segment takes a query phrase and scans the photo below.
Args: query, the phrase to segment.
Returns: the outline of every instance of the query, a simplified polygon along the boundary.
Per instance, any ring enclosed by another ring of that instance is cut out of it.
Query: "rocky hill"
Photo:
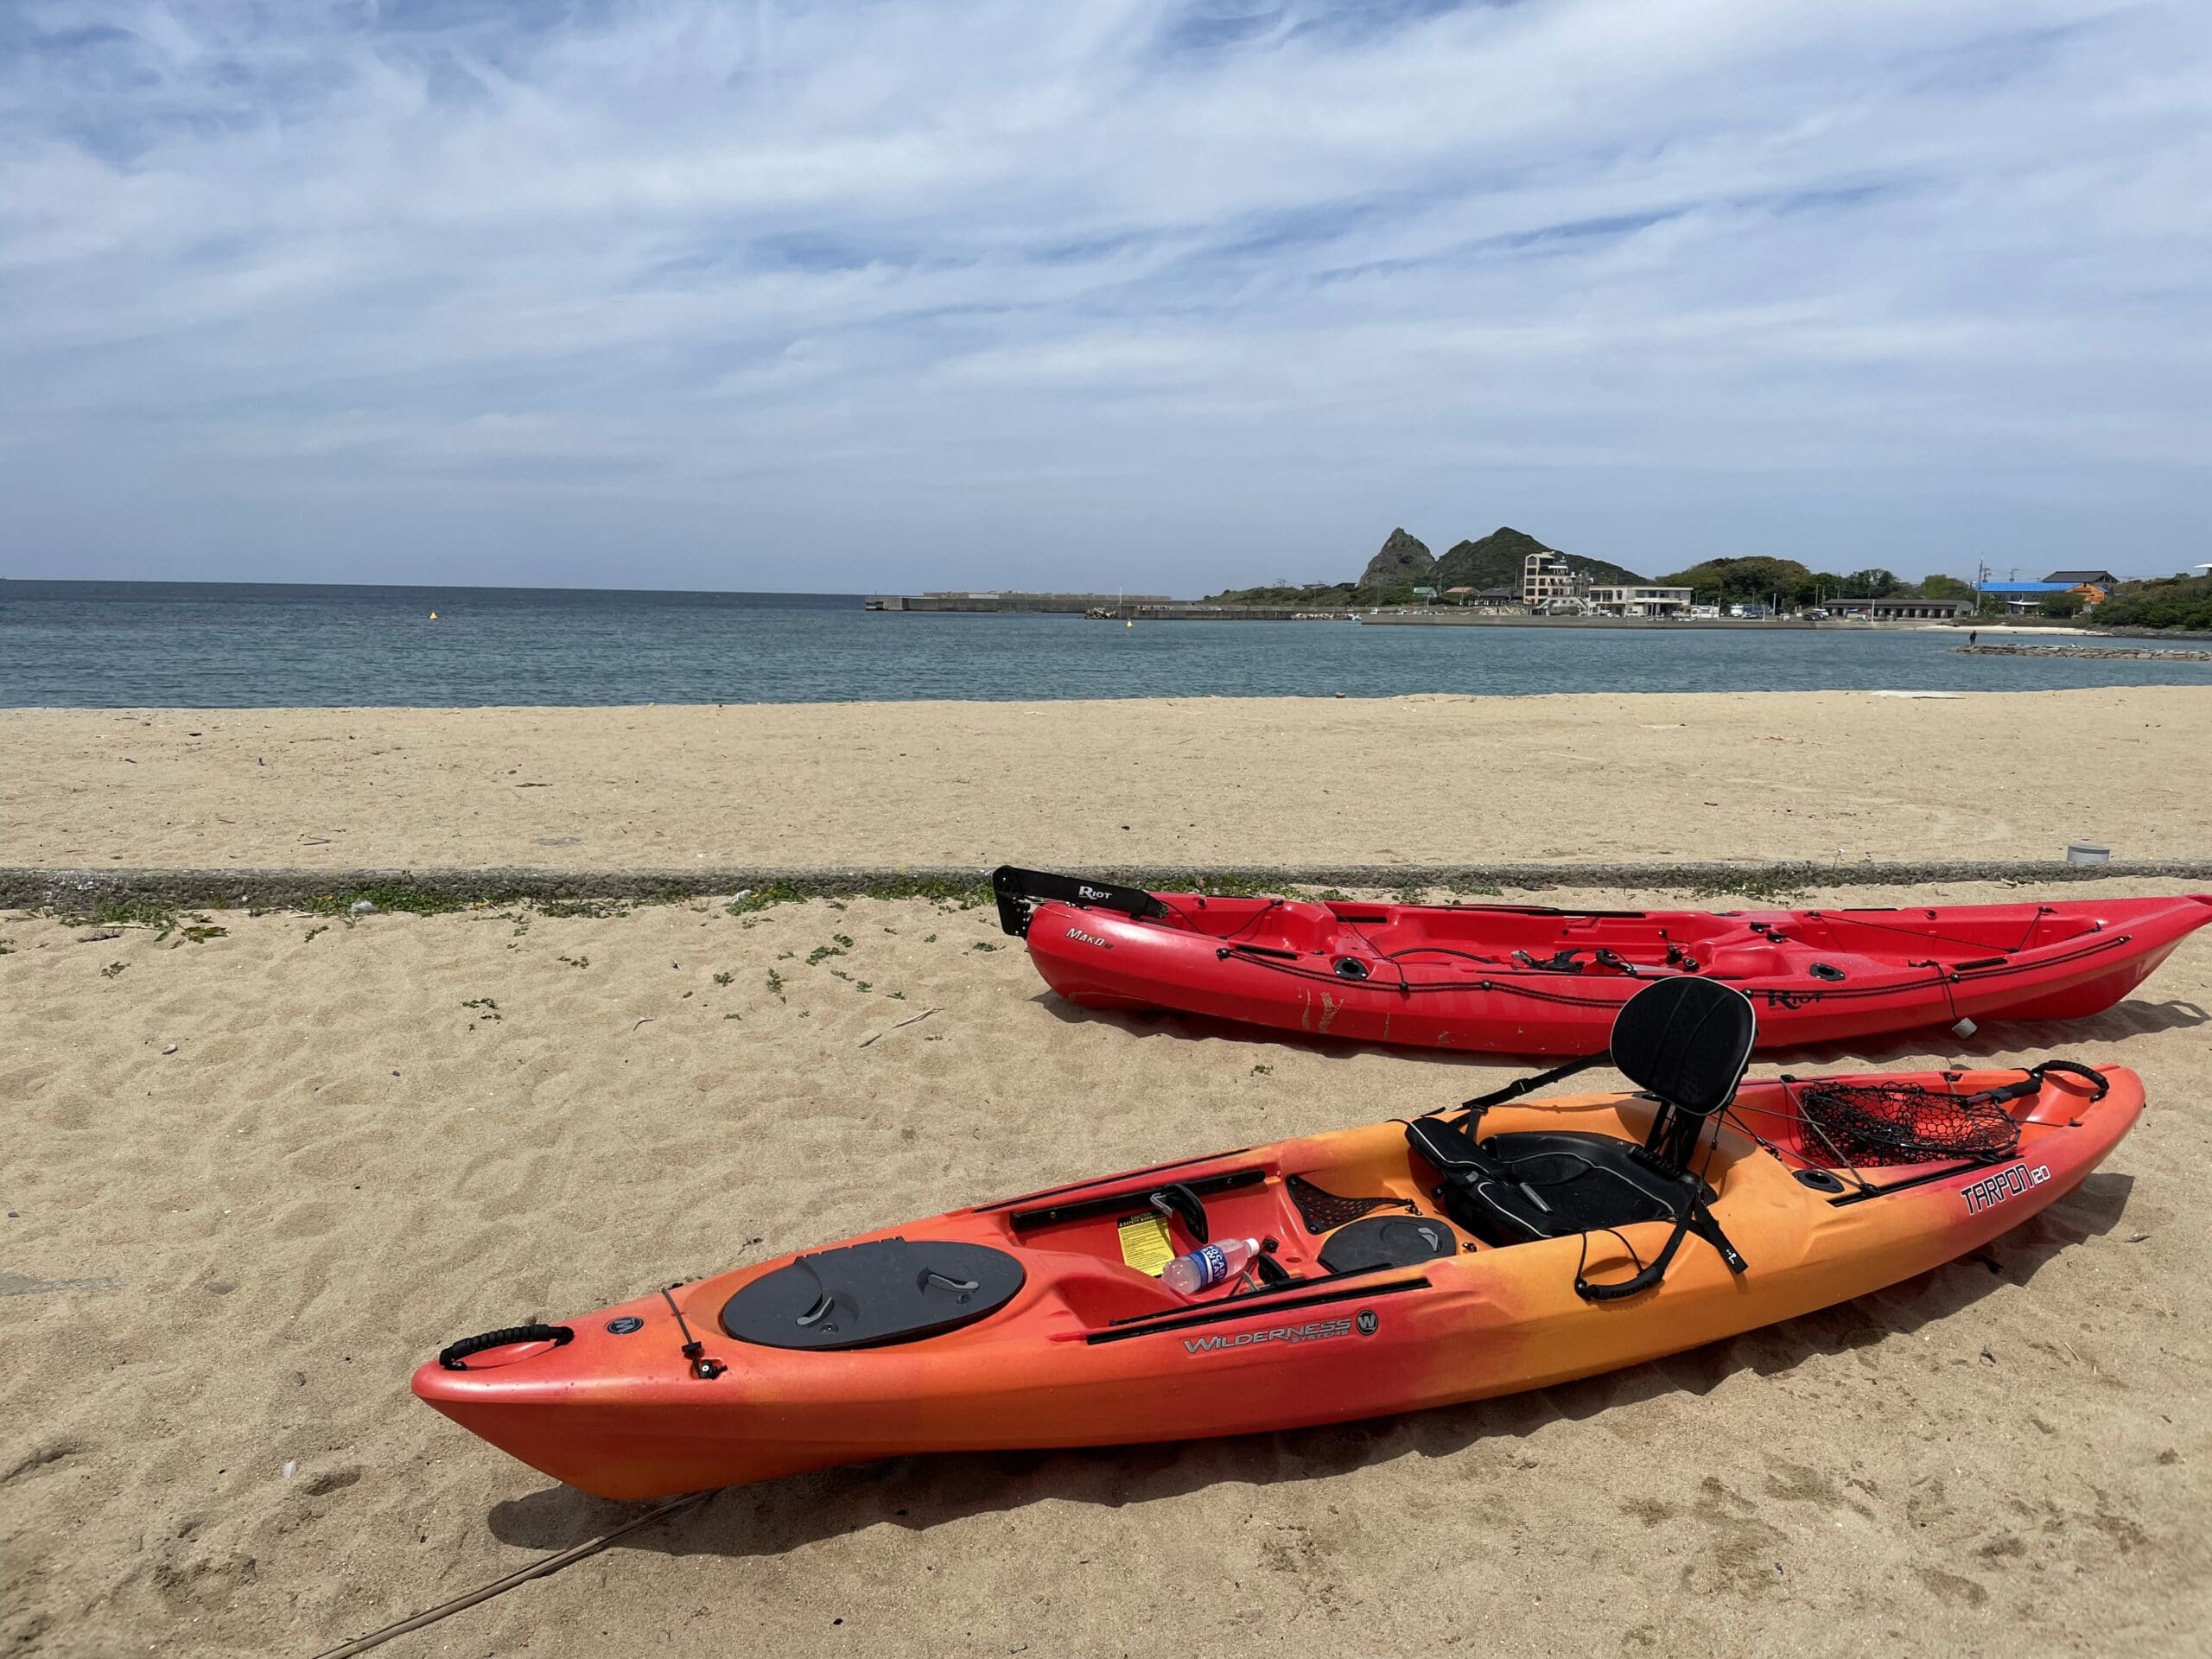
[[[1402,527],[1394,530],[1354,583],[1282,585],[1228,590],[1208,597],[1215,602],[1333,607],[1409,601],[1414,587],[1506,588],[1519,594],[1528,553],[1556,551],[1525,532],[1503,525],[1482,538],[1459,542],[1439,561],[1424,543]],[[1566,554],[1570,565],[1599,583],[1636,583],[1648,579],[1614,563],[1573,554]]]
[[[1357,585],[1361,591],[1389,592],[1404,587],[1429,584],[1438,564],[1427,546],[1402,528],[1395,528],[1375,556],[1369,562]]]
[[[1521,588],[1525,558],[1531,553],[1557,551],[1533,537],[1511,527],[1502,526],[1478,540],[1464,540],[1449,550],[1437,565],[1433,580],[1440,589],[1463,586],[1477,588],[1511,588],[1517,594]],[[1567,554],[1570,566],[1600,584],[1642,582],[1647,579],[1618,564],[1575,554]]]

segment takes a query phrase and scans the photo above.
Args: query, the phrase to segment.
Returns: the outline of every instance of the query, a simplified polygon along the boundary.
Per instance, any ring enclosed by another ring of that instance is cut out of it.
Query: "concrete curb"
[[[788,895],[929,896],[986,885],[989,871],[981,867],[856,867],[562,869],[522,867],[404,869],[53,869],[0,867],[0,904],[19,908],[76,910],[106,905],[214,908],[329,908],[334,900],[367,896],[405,908],[410,897],[450,906],[531,900],[654,901],[767,890]],[[1745,893],[1843,887],[2001,882],[2039,887],[2086,880],[2171,879],[2212,881],[2212,858],[2072,866],[2058,861],[1962,861],[1833,864],[1724,862],[1529,864],[1132,865],[1070,868],[1065,872],[1155,889],[1201,890],[1223,887],[1541,890],[1570,887]]]

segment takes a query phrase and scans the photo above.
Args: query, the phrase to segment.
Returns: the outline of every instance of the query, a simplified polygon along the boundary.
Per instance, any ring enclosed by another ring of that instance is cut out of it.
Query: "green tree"
[[[1694,604],[1772,603],[1778,598],[1789,602],[1816,579],[1804,566],[1794,561],[1762,556],[1712,559],[1660,580],[1662,585],[1690,588]]]
[[[1903,584],[1894,572],[1880,568],[1871,568],[1853,572],[1843,579],[1843,594],[1847,597],[1872,599],[1887,597],[1898,592]]]
[[[2069,618],[2078,615],[2084,607],[2082,594],[2071,591],[2044,595],[2038,603],[2038,610],[2043,616],[2052,618]]]
[[[1932,599],[1971,599],[1975,592],[1970,583],[1948,575],[1934,574],[1924,578],[1917,586],[1917,594]]]
[[[1802,610],[1821,607],[1839,594],[1843,586],[1843,578],[1831,572],[1810,572],[1781,592],[1785,604],[1791,608]]]
[[[2212,575],[2120,584],[2096,613],[2097,622],[2112,626],[2212,631]]]

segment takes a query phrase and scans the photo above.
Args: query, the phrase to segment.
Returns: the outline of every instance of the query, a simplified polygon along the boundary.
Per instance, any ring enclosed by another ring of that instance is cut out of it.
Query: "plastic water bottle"
[[[1161,1271],[1161,1281],[1172,1290],[1187,1296],[1228,1281],[1242,1272],[1261,1251],[1260,1241],[1251,1238],[1225,1240],[1208,1244],[1198,1250],[1171,1260]]]

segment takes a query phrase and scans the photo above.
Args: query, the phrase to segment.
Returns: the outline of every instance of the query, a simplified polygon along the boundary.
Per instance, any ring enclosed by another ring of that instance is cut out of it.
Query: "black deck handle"
[[[1629,1280],[1611,1284],[1588,1281],[1579,1267],[1573,1287],[1584,1300],[1594,1303],[1607,1303],[1626,1300],[1643,1294],[1662,1283],[1673,1259],[1690,1230],[1690,1220],[1685,1211],[1657,1256]]]
[[[461,1339],[441,1350],[437,1358],[442,1368],[450,1370],[466,1370],[470,1369],[461,1363],[467,1357],[491,1349],[522,1343],[550,1341],[556,1346],[565,1345],[574,1339],[575,1331],[569,1326],[533,1324],[500,1329]]]
[[[2101,1071],[2080,1063],[2062,1059],[2044,1061],[2031,1070],[2031,1076],[2039,1081],[2044,1073],[2061,1072],[2087,1079],[2095,1087],[2091,1103],[2102,1100],[2110,1090],[2110,1080]]]
[[[1201,1246],[1210,1242],[1210,1223],[1203,1200],[1187,1184],[1172,1183],[1150,1192],[1146,1198],[1148,1205],[1164,1219],[1178,1219]]]

